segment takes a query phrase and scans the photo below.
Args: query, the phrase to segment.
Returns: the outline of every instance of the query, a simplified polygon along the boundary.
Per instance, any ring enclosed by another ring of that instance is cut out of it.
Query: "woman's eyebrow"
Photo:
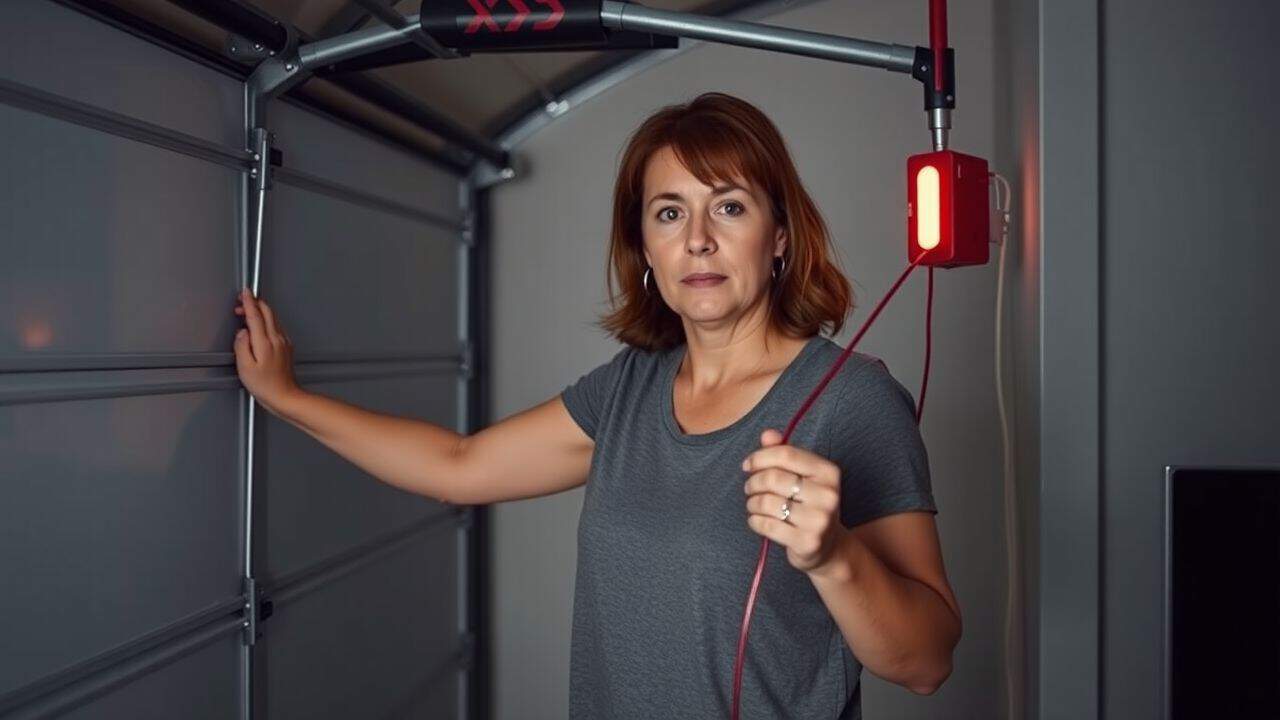
[[[743,187],[733,183],[718,185],[713,189],[711,194],[714,196],[721,195],[735,190],[739,190],[750,193]],[[670,200],[683,201],[684,197],[681,194],[673,192],[666,192],[653,196],[645,205],[651,204],[655,201],[665,199]]]

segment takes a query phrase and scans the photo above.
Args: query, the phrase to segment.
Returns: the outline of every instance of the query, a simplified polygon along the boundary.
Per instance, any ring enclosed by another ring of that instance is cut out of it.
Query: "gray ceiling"
[[[437,113],[484,137],[492,138],[525,115],[596,73],[641,51],[476,53],[464,58],[448,60],[426,60],[364,71],[423,103]],[[244,5],[297,28],[306,37],[320,39],[380,23],[352,0],[224,0],[229,3]],[[433,153],[447,153],[451,151],[439,136],[368,103],[323,78],[313,78],[296,92],[301,96],[344,110],[344,115],[377,132]],[[114,6],[227,58],[228,32],[188,10],[202,3],[165,0],[115,0]],[[727,13],[753,4],[743,0],[644,0],[647,7],[712,15]],[[404,0],[393,5],[402,15],[416,14],[424,0]]]

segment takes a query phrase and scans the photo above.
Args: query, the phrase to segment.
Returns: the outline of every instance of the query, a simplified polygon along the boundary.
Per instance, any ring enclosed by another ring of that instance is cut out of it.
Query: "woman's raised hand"
[[[245,287],[240,293],[234,313],[244,317],[247,327],[239,330],[235,336],[234,349],[237,371],[241,382],[257,401],[275,414],[284,400],[302,391],[295,380],[293,372],[293,346],[268,304],[260,298],[255,298]]]
[[[750,475],[744,486],[748,524],[751,530],[785,547],[788,560],[793,567],[814,577],[821,577],[840,570],[840,564],[845,561],[838,551],[848,531],[840,521],[841,469],[836,463],[804,448],[782,443],[783,433],[768,427],[761,434],[762,449],[755,450],[745,458],[741,468]],[[790,512],[786,520],[780,518],[779,512],[785,501]]]

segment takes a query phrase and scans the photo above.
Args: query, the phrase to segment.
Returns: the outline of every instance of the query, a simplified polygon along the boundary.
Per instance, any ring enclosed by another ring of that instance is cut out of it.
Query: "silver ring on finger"
[[[800,491],[800,484],[803,480],[803,478],[798,478],[796,482],[791,488],[791,492],[787,499],[789,502],[796,499]]]
[[[787,522],[791,512],[789,505],[789,501],[784,501],[782,507],[781,517],[782,521]]]

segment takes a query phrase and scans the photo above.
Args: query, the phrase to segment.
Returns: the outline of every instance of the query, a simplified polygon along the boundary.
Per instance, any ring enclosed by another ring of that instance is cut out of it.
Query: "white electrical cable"
[[[1000,250],[998,264],[995,328],[995,379],[1001,430],[1003,457],[1004,516],[1007,565],[1006,623],[1004,631],[1005,653],[1005,679],[1008,720],[1015,720],[1021,716],[1016,711],[1016,687],[1013,669],[1018,655],[1015,651],[1014,620],[1019,607],[1016,601],[1020,581],[1019,564],[1017,559],[1016,504],[1016,486],[1002,368],[1003,348],[1003,292],[1005,259],[1008,242],[1009,210],[1011,195],[1007,181],[997,173],[990,173],[997,181],[996,205],[1000,212],[998,217]],[[1004,191],[1001,205],[999,188],[1002,184]]]

